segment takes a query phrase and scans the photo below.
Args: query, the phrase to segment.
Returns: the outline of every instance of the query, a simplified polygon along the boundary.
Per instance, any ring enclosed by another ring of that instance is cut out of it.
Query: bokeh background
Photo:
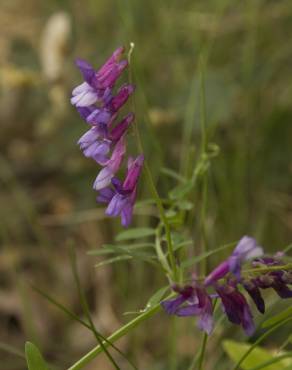
[[[239,238],[244,234],[253,234],[270,253],[285,247],[291,240],[292,218],[292,165],[291,161],[292,129],[292,45],[292,5],[290,0],[249,0],[242,2],[227,0],[82,0],[0,0],[0,151],[0,294],[1,370],[24,370],[27,366],[22,358],[9,353],[11,349],[22,351],[26,339],[37,343],[48,361],[54,363],[57,369],[65,369],[96,344],[91,333],[59,311],[30,287],[31,282],[82,317],[82,311],[72,273],[68,245],[73,243],[76,247],[80,277],[96,325],[103,334],[109,334],[134,316],[125,312],[143,308],[149,297],[166,282],[161,272],[140,261],[127,262],[94,268],[103,258],[88,255],[88,251],[113,241],[120,228],[119,221],[105,219],[102,208],[96,205],[92,184],[97,172],[97,165],[83,157],[75,142],[87,128],[70,104],[70,91],[82,80],[73,60],[78,56],[88,60],[98,68],[117,46],[134,42],[134,74],[136,86],[137,117],[148,159],[160,193],[165,197],[174,180],[162,174],[163,166],[177,171],[193,164],[199,143],[198,62],[202,52],[208,61],[205,73],[208,138],[220,147],[220,155],[212,161],[207,212],[207,228],[210,245],[214,248]],[[160,314],[119,342],[119,347],[135,361],[140,369],[185,369],[198,346],[199,337],[193,321],[173,322],[166,315]],[[228,361],[219,342],[224,326],[210,343],[206,369],[228,368]],[[153,224],[153,208],[142,204],[136,211],[135,224],[145,226]],[[287,327],[264,343],[271,350],[280,345],[291,328]],[[105,356],[101,356],[86,369],[111,369]],[[225,336],[243,340],[241,331],[230,328],[225,321]],[[150,197],[143,177],[140,186],[140,199]],[[274,295],[271,299],[271,312],[279,310],[278,299]],[[130,134],[130,147],[135,150],[134,137]],[[120,358],[121,369],[129,366]],[[218,262],[219,255],[210,264]]]

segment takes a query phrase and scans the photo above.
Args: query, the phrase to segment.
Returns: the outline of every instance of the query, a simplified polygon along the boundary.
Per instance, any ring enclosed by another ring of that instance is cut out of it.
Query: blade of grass
[[[120,367],[119,367],[114,359],[105,346],[99,334],[96,329],[92,320],[90,312],[86,298],[80,282],[77,265],[75,249],[74,248],[72,244],[70,248],[70,253],[71,265],[74,278],[77,288],[81,304],[83,311],[96,338],[103,351],[104,352],[115,369],[120,370]]]
[[[93,331],[92,330],[91,326],[81,319],[73,312],[66,307],[64,305],[57,301],[52,297],[50,295],[43,291],[39,288],[35,286],[31,285],[31,288],[34,290],[49,302],[55,306],[72,319],[78,322],[85,327],[91,331]],[[101,334],[99,333],[100,338],[104,341],[110,346],[114,349],[122,356],[126,359],[128,360],[128,359],[125,354],[105,337]],[[135,369],[136,369],[135,365],[131,364]],[[1,345],[0,343],[0,347],[1,349]]]

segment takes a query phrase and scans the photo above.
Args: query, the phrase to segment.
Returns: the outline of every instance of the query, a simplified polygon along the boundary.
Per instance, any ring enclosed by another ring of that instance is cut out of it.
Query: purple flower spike
[[[126,146],[125,144],[124,137],[122,137],[116,145],[113,151],[111,158],[104,163],[105,167],[101,170],[96,179],[94,183],[93,187],[95,190],[99,190],[104,188],[111,184],[111,180],[120,167],[126,150]]]
[[[91,64],[81,59],[76,60],[76,64],[82,74],[84,82],[72,90],[71,103],[75,106],[81,117],[92,126],[78,141],[79,146],[85,156],[93,159],[103,167],[94,181],[93,188],[99,191],[96,202],[107,203],[106,214],[113,217],[120,216],[122,225],[126,227],[130,225],[137,193],[137,184],[145,157],[139,156],[134,160],[130,158],[128,162],[128,171],[124,183],[114,177],[120,168],[126,151],[125,138],[128,128],[134,120],[134,113],[128,113],[117,125],[115,122],[120,110],[134,91],[134,86],[130,84],[125,84],[120,87],[115,96],[113,89],[117,80],[128,65],[128,61],[121,58],[125,48],[121,47],[115,51],[99,70],[95,71]]]
[[[231,256],[225,261],[224,261],[218,266],[206,277],[205,282],[206,286],[213,284],[218,280],[224,277],[229,272],[233,273],[236,277],[239,282],[241,278],[241,267],[244,262],[253,258],[261,256],[263,253],[262,247],[258,246],[255,239],[247,236],[243,236],[235,248]]]

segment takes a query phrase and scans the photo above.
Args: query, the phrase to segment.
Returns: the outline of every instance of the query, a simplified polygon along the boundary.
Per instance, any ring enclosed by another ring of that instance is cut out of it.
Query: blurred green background
[[[209,178],[209,195],[207,209],[207,229],[209,242],[212,248],[238,239],[244,234],[251,234],[272,253],[291,243],[292,215],[292,164],[291,160],[292,130],[292,45],[292,1],[254,0],[241,1],[221,0],[58,0],[0,0],[0,211],[1,216],[0,231],[0,322],[1,342],[22,350],[25,339],[30,339],[39,346],[47,359],[63,369],[96,344],[94,337],[77,323],[69,319],[30,288],[29,282],[44,290],[78,314],[82,313],[71,269],[68,242],[76,244],[81,281],[87,295],[95,323],[103,334],[109,334],[133,316],[122,313],[143,308],[149,296],[166,283],[161,273],[152,267],[136,261],[94,268],[100,258],[89,256],[86,252],[114,239],[115,234],[120,228],[118,220],[108,220],[103,216],[104,210],[95,204],[95,195],[91,186],[98,170],[93,162],[83,157],[75,142],[87,128],[70,104],[71,89],[81,82],[81,77],[74,65],[74,58],[79,57],[89,60],[98,68],[117,46],[134,42],[134,74],[136,86],[137,118],[148,159],[160,192],[165,197],[174,181],[161,173],[162,166],[188,172],[194,163],[199,143],[198,61],[203,52],[208,62],[205,73],[208,137],[221,148],[220,155],[214,159]],[[119,347],[130,355],[140,369],[185,369],[198,345],[198,333],[192,320],[174,323],[166,315],[160,314],[119,343]],[[222,327],[210,344],[206,367],[212,369],[218,363],[228,364],[218,341]],[[22,370],[27,368],[23,359],[0,349],[1,370]],[[140,206],[137,210],[134,224],[146,226],[152,223],[153,208]],[[86,369],[111,369],[105,357],[101,356]],[[284,331],[267,342],[269,349],[277,346],[285,335]],[[143,178],[140,185],[140,199],[149,195]],[[240,331],[228,330],[226,334],[243,339]],[[135,150],[133,135],[129,134],[131,151]],[[176,337],[173,331],[180,334],[176,344],[171,338]],[[121,368],[127,369],[127,365],[120,358]],[[194,196],[194,202],[201,202]]]

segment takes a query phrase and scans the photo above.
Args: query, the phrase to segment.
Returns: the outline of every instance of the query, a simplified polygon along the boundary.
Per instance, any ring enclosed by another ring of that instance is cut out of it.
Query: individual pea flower
[[[257,283],[256,279],[252,279],[248,280],[249,279],[244,279],[242,283],[243,286],[251,298],[254,302],[259,312],[263,314],[265,313],[265,303],[260,291],[259,287]]]
[[[87,123],[94,125],[104,124],[109,126],[113,121],[116,117],[119,110],[126,102],[130,96],[134,91],[134,86],[130,84],[123,84],[120,88],[115,96],[112,96],[110,92],[104,105],[100,107],[96,107],[86,118]]]
[[[245,236],[240,239],[240,240],[229,258],[220,264],[206,277],[205,282],[206,286],[213,284],[218,280],[222,278],[230,272],[237,278],[239,282],[241,278],[241,267],[244,262],[262,255],[263,251],[262,247],[258,246],[256,241],[253,237]]]
[[[123,184],[119,179],[115,177],[111,180],[113,188],[107,187],[101,188],[98,196],[96,201],[103,203],[107,203],[108,205],[105,213],[110,217],[114,217],[121,216],[121,222],[124,227],[128,227],[132,220],[133,208],[135,203],[137,192],[137,185],[141,172],[144,160],[144,155],[140,155],[135,159],[130,157],[128,160],[128,171],[125,179]]]
[[[275,271],[264,274],[256,278],[256,282],[258,286],[262,289],[273,288],[279,297],[283,299],[292,298],[292,291],[288,286],[287,284],[291,284],[291,280],[289,279],[287,281],[287,276],[289,277],[289,273],[279,270],[280,271]]]
[[[228,284],[224,285],[216,285],[215,289],[221,299],[222,304],[224,313],[226,314],[229,321],[235,324],[242,326],[246,334],[249,336],[253,334],[255,330],[255,326],[253,320],[252,314],[249,306],[243,294],[238,291],[236,287]]]
[[[100,190],[110,185],[111,181],[115,174],[119,169],[122,163],[122,161],[126,151],[126,146],[124,137],[123,135],[117,143],[112,153],[111,158],[102,163],[103,167],[101,171],[99,173],[94,182],[93,188],[96,190]]]
[[[101,68],[97,71],[86,61],[79,59],[76,60],[76,64],[83,76],[85,82],[75,88],[72,92],[71,104],[77,107],[86,107],[98,102],[104,102],[106,99],[110,90],[114,85],[116,81],[128,64],[127,60],[120,60],[125,48],[119,47],[112,55]]]
[[[167,313],[182,317],[193,316],[197,316],[198,318],[197,325],[199,329],[205,331],[209,336],[213,329],[213,308],[211,296],[209,296],[207,292],[203,287],[196,283],[192,285],[188,285],[181,287],[175,285],[171,288],[179,295],[175,298],[163,301],[161,303],[162,306]]]
[[[130,113],[124,117],[122,121],[118,123],[115,127],[110,130],[107,126],[103,125],[93,126],[79,139],[78,143],[85,157],[93,158],[95,161],[101,165],[106,165],[108,158],[107,156],[111,149],[121,138],[126,132],[130,125],[134,119],[134,113]]]

